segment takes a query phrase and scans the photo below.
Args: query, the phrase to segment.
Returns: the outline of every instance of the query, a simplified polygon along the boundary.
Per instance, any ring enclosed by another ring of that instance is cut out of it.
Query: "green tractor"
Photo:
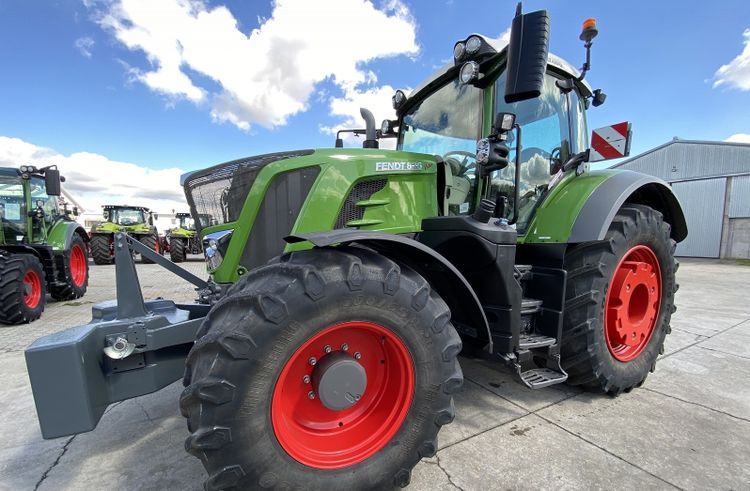
[[[55,165],[39,168],[28,164],[17,168],[0,168],[0,323],[9,324],[27,323],[38,319],[44,310],[47,292],[56,300],[66,300],[78,298],[86,293],[88,282],[88,264],[87,235],[82,227],[68,216],[67,210],[61,210],[58,199],[61,193],[61,176]]]
[[[189,213],[177,213],[175,216],[178,221],[178,226],[168,231],[167,238],[169,249],[170,259],[176,263],[185,261],[187,254],[202,254],[202,248],[201,241],[195,228],[195,223],[192,217]]]
[[[654,368],[675,310],[675,245],[688,235],[683,212],[668,183],[631,171],[591,170],[588,163],[599,156],[627,152],[628,133],[587,141],[586,110],[603,102],[604,94],[584,81],[588,61],[580,72],[548,52],[549,19],[545,10],[514,17],[508,48],[477,34],[458,41],[453,48],[454,61],[407,96],[398,91],[393,100],[399,118],[376,129],[372,116],[365,110],[364,148],[303,150],[243,158],[182,176],[184,190],[204,246],[209,281],[197,278],[123,234],[116,234],[117,301],[94,306],[90,324],[39,339],[25,351],[43,437],[52,438],[93,430],[109,404],[155,391],[181,378],[185,387],[178,403],[189,431],[184,447],[201,461],[207,472],[206,489],[385,489],[409,484],[411,469],[423,458],[436,454],[438,431],[456,416],[453,395],[463,383],[458,353],[482,356],[513,372],[518,382],[533,390],[564,382],[615,395],[639,387]],[[129,250],[139,250],[197,287],[199,299],[195,304],[177,304],[164,298],[144,302]],[[597,29],[589,21],[582,34],[588,52]],[[397,138],[397,150],[380,150],[380,138]]]
[[[97,265],[111,264],[115,261],[114,246],[114,234],[118,232],[125,232],[134,237],[149,248],[156,251],[160,251],[158,231],[154,225],[154,220],[158,218],[157,214],[145,207],[121,205],[103,205],[103,221],[93,227],[90,233],[90,245],[92,258]],[[144,263],[154,263],[142,254],[141,261]]]

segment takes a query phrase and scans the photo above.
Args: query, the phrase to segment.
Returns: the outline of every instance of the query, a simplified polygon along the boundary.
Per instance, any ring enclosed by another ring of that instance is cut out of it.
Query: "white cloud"
[[[169,213],[173,209],[180,211],[187,211],[187,206],[182,189],[179,184],[179,178],[184,171],[178,168],[152,169],[131,163],[115,161],[98,154],[87,152],[80,152],[64,155],[52,149],[35,145],[18,138],[0,136],[0,166],[15,167],[26,164],[41,166],[56,164],[66,179],[63,188],[73,196],[88,213],[98,213],[104,204],[128,204],[148,207],[158,212]]]
[[[94,38],[88,37],[82,37],[75,40],[74,45],[84,57],[88,58],[92,58],[92,50],[95,44]]]
[[[275,0],[270,18],[258,19],[261,25],[247,34],[240,30],[238,21],[225,6],[210,7],[201,0],[114,0],[101,7],[98,3],[92,4],[99,24],[129,49],[145,53],[151,67],[134,72],[135,77],[153,90],[174,97],[182,97],[197,103],[208,102],[213,120],[220,122],[229,122],[244,130],[255,124],[270,127],[284,125],[291,116],[307,109],[309,98],[316,93],[316,84],[329,79],[346,94],[374,80],[362,65],[376,59],[418,52],[415,33],[415,23],[406,7],[398,0],[391,0],[378,10],[370,0],[330,0],[323,2],[304,0]],[[196,74],[207,77],[218,84],[219,90],[208,87]]]
[[[743,51],[731,61],[727,64],[721,66],[714,75],[714,80],[713,87],[715,88],[723,85],[747,91],[750,90],[750,29],[746,29],[743,33],[744,41],[743,40],[744,47]]]
[[[745,143],[750,143],[750,134],[742,133],[738,133],[730,136],[727,139],[723,140],[726,142]]]

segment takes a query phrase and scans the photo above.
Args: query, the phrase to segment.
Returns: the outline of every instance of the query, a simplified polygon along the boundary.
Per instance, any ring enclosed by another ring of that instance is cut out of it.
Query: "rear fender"
[[[685,239],[688,233],[685,217],[678,199],[672,191],[669,184],[655,177],[632,171],[619,171],[596,188],[589,197],[579,213],[573,225],[568,242],[577,243],[604,239],[608,229],[615,215],[622,205],[626,203],[631,203],[647,205],[662,213],[665,219],[671,226],[671,236],[675,241],[679,242]]]
[[[309,242],[318,247],[323,247],[341,244],[359,244],[364,245],[391,259],[399,261],[410,266],[425,278],[446,303],[451,311],[453,321],[468,327],[470,331],[476,333],[477,338],[487,343],[487,350],[492,353],[492,340],[486,315],[476,294],[464,276],[445,258],[434,250],[419,242],[404,236],[379,232],[362,231],[353,229],[338,229],[333,231],[292,235],[284,239],[289,243]]]

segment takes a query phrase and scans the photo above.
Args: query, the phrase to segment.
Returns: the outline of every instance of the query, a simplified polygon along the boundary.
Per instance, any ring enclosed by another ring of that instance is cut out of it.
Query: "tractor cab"
[[[174,216],[178,220],[177,228],[190,231],[195,231],[195,224],[193,219],[190,213],[178,213]]]
[[[514,225],[521,235],[526,229],[536,207],[545,197],[552,179],[572,156],[588,148],[585,108],[587,99],[593,96],[590,86],[580,78],[578,71],[558,57],[550,54],[539,97],[508,103],[504,97],[507,78],[505,47],[491,38],[473,35],[467,39],[497,51],[495,66],[489,66],[480,84],[468,82],[460,61],[474,63],[465,53],[414,92],[408,100],[401,96],[393,97],[401,100],[398,137],[398,150],[436,155],[442,162],[444,179],[439,206],[443,215],[471,215],[483,197],[496,203],[493,215]],[[477,143],[491,133],[497,113],[515,116],[514,126],[505,135],[504,143],[508,150],[505,165],[480,175],[477,168]]]

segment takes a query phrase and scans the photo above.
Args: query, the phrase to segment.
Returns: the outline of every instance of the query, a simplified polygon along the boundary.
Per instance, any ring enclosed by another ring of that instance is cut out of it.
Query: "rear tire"
[[[438,429],[454,419],[453,393],[462,385],[463,377],[456,358],[462,343],[450,321],[450,310],[420,275],[373,252],[352,247],[294,252],[243,277],[210,312],[198,333],[199,338],[187,358],[185,386],[179,405],[191,432],[185,444],[187,451],[199,458],[209,474],[204,489],[388,489],[409,484],[411,470],[421,459],[436,454]],[[327,366],[325,344],[332,345],[333,355],[354,361],[358,349],[367,375],[367,387],[352,407],[335,412],[322,404],[321,397],[309,398],[307,392],[315,387],[294,370],[313,370],[308,357],[317,352],[318,366]],[[396,419],[375,421],[373,414],[399,412]],[[318,425],[314,438],[306,442],[309,420]],[[389,397],[397,402],[387,407],[370,405]],[[410,401],[393,396],[408,393]],[[334,333],[344,337],[328,343]],[[353,437],[358,427],[363,437]]]
[[[44,310],[46,299],[46,283],[44,270],[38,258],[29,254],[16,254],[11,256],[0,256],[0,322],[7,324],[21,324],[31,322],[39,318]]]
[[[185,261],[186,256],[185,249],[185,241],[180,238],[170,238],[170,258],[172,262],[177,263]]]
[[[155,235],[144,235],[138,237],[138,241],[147,247],[158,253],[158,237]],[[144,264],[152,264],[155,262],[150,259],[148,259],[145,255],[141,254],[141,262]]]
[[[674,256],[676,244],[670,237],[670,225],[664,221],[661,213],[647,206],[626,203],[621,207],[611,224],[604,240],[575,246],[566,254],[565,265],[568,274],[561,354],[563,367],[569,374],[568,383],[591,389],[599,389],[613,395],[641,386],[650,371],[654,371],[657,357],[662,353],[665,337],[671,330],[669,323],[675,308],[674,303],[676,262]]]
[[[70,247],[67,251],[63,253],[62,267],[63,279],[65,284],[61,286],[50,285],[50,293],[52,297],[57,300],[68,300],[80,298],[86,293],[89,275],[88,256],[86,245],[81,236],[76,233],[73,236]]]
[[[91,237],[90,245],[91,255],[95,264],[98,265],[112,264],[114,262],[114,258],[110,252],[111,235],[101,234],[96,234]]]

